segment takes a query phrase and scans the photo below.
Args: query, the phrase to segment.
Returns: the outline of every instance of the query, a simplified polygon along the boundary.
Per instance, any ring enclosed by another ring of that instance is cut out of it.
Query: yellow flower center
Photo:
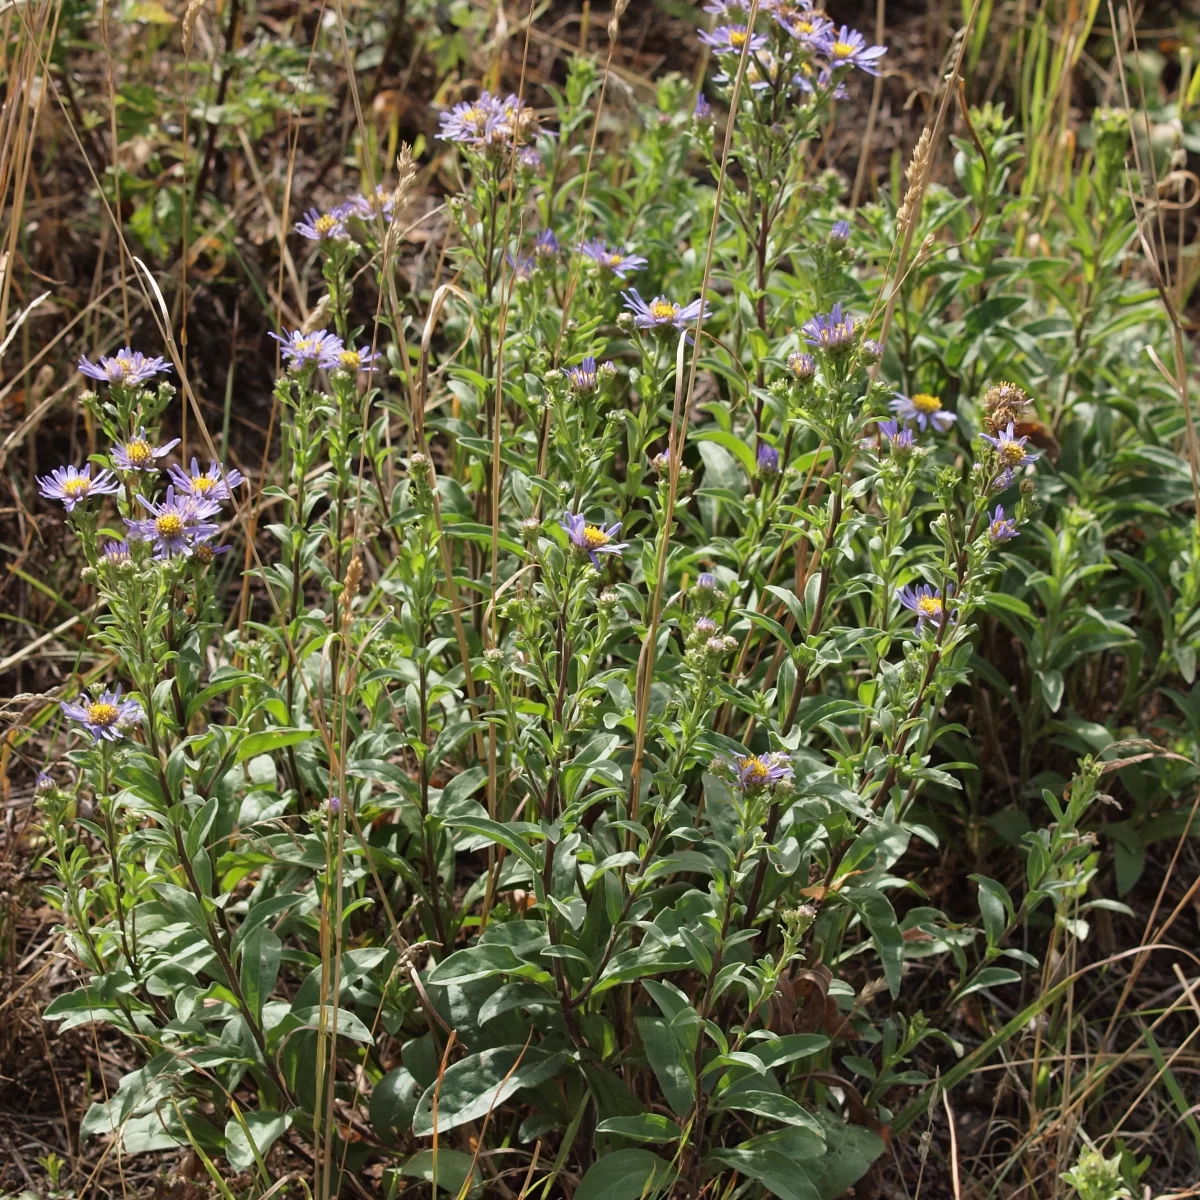
[[[468,124],[482,131],[486,124],[487,116],[486,112],[478,105],[473,105],[464,113],[463,117],[464,123]]]
[[[86,495],[90,487],[90,478],[82,476],[76,476],[66,480],[62,485],[62,489],[65,495],[72,498],[78,498]]]
[[[602,529],[593,525],[587,525],[584,530],[583,537],[585,548],[589,551],[596,550],[609,544],[611,540],[610,536]]]
[[[917,603],[917,611],[922,615],[928,618],[940,618],[942,611],[942,602],[940,598],[933,596],[924,596],[919,599]]]
[[[747,31],[735,30],[729,33],[729,42],[731,46],[740,49],[745,45],[748,39]]]
[[[623,255],[618,252],[613,251],[604,256],[604,262],[611,268],[615,269],[619,267],[623,260]]]
[[[133,360],[129,356],[119,355],[114,359],[117,365],[123,373],[133,370],[134,366]]]
[[[337,228],[338,223],[336,218],[330,214],[323,214],[316,219],[313,224],[315,229],[318,233],[323,235],[331,233]]]
[[[649,307],[651,316],[660,321],[674,320],[679,310],[677,305],[671,302],[664,300],[656,300]]]
[[[153,458],[152,448],[145,439],[137,438],[126,444],[125,451],[126,455],[130,462],[137,466],[145,465],[151,462]]]
[[[361,357],[358,351],[354,350],[343,350],[340,355],[340,362],[343,367],[351,370],[358,369],[361,365]]]
[[[814,32],[816,27],[812,21],[804,19],[797,19],[796,24],[796,29],[799,34],[810,34]]]
[[[120,715],[118,707],[108,702],[93,702],[86,705],[89,723],[106,728],[110,727],[118,721]]]
[[[301,354],[305,354],[311,351],[315,344],[313,339],[309,338],[303,338],[298,340],[294,344],[294,349]]]
[[[770,780],[770,769],[768,765],[761,757],[756,756],[747,760],[743,765],[742,771],[744,782],[750,784],[764,784]]]
[[[155,519],[155,527],[158,534],[163,537],[170,539],[179,537],[183,534],[185,528],[183,519],[175,513],[169,512],[162,514]]]
[[[911,397],[913,406],[917,411],[927,415],[938,411],[943,407],[939,397],[923,393],[918,393]]]
[[[217,480],[207,474],[203,474],[192,479],[192,490],[197,494],[206,495],[217,486]]]
[[[806,61],[800,63],[800,70],[805,76],[812,77],[815,73],[815,69],[811,63]]]
[[[1006,466],[1013,467],[1020,465],[1025,457],[1025,450],[1023,445],[1016,441],[1007,441],[1002,443],[999,451],[1001,460]]]
[[[1003,536],[1007,531],[1007,521],[998,519],[992,522],[990,529],[991,535],[995,537]]]
[[[829,52],[831,57],[834,59],[848,58],[854,55],[856,47],[846,42],[840,40],[836,40],[831,44]]]

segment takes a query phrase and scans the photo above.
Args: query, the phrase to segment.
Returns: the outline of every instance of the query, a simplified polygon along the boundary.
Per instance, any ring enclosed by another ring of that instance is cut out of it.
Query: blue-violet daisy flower
[[[911,397],[898,393],[891,404],[892,411],[902,420],[915,422],[922,431],[930,427],[939,432],[946,432],[957,420],[956,415],[943,409],[941,399],[928,393],[916,393]]]
[[[1027,450],[1026,446],[1029,440],[1027,436],[1016,437],[1014,423],[1010,421],[1005,429],[1001,430],[997,437],[985,433],[980,436],[996,450],[1002,470],[994,482],[995,487],[1002,490],[1012,483],[1016,469],[1031,464],[1037,460],[1038,455]]]
[[[291,369],[298,370],[313,366],[332,369],[338,365],[338,357],[343,349],[343,339],[322,329],[309,333],[294,329],[283,337],[271,331],[270,336],[280,343],[281,353]]]
[[[926,624],[931,624],[936,628],[941,626],[945,615],[945,606],[940,591],[927,584],[915,587],[907,586],[897,589],[896,593],[901,605],[917,614],[916,630],[918,634],[922,632]]]
[[[997,505],[995,510],[989,517],[988,536],[992,543],[1004,543],[1020,535],[1014,519],[1006,518],[1003,506]]]
[[[869,46],[861,32],[844,25],[837,31],[831,26],[822,33],[819,43],[819,48],[834,69],[847,66],[856,67],[872,75],[879,75],[878,61],[887,51],[885,46]]]
[[[717,54],[740,54],[749,43],[749,53],[758,52],[767,46],[766,36],[750,33],[745,25],[723,25],[715,28],[710,32],[702,30],[699,35],[700,40],[710,46]]]
[[[91,474],[91,464],[86,464],[80,472],[74,465],[56,468],[49,476],[36,478],[41,496],[46,499],[62,501],[67,512],[72,512],[75,506],[94,495],[117,493],[120,485],[110,470],[102,470],[93,478]]]
[[[169,485],[164,499],[160,502],[152,502],[140,495],[136,499],[152,515],[145,519],[125,519],[129,539],[150,542],[155,548],[155,558],[164,559],[174,556],[190,557],[197,545],[219,533],[219,526],[208,519],[219,513],[219,504],[188,494],[177,496],[174,487]]]
[[[134,437],[113,447],[111,453],[112,460],[119,469],[129,471],[148,471],[157,470],[156,460],[166,456],[181,440],[177,438],[161,446],[154,447],[148,438],[145,428],[143,426]]]
[[[647,265],[647,259],[638,255],[628,254],[616,247],[609,247],[603,239],[589,239],[581,244],[580,251],[583,255],[609,271],[618,278],[625,280],[628,272],[637,270]]]
[[[626,308],[634,313],[634,324],[640,329],[652,329],[661,328],[669,325],[681,330],[701,316],[708,317],[712,313],[699,298],[682,307],[661,295],[646,303],[635,288],[622,294],[626,302]]]
[[[244,482],[244,476],[235,468],[226,468],[213,459],[207,471],[201,472],[197,459],[193,457],[190,464],[190,474],[177,465],[169,467],[169,475],[173,485],[183,496],[193,496],[205,502],[216,502],[231,500],[231,490]]]
[[[170,371],[171,367],[163,357],[149,358],[139,351],[134,353],[128,345],[112,357],[101,357],[98,365],[91,363],[84,355],[79,359],[78,368],[84,375],[113,385],[131,387],[144,383],[158,374]]]
[[[76,703],[61,702],[61,709],[66,716],[81,723],[97,742],[104,740],[115,742],[121,738],[120,726],[141,720],[142,716],[141,706],[135,699],[121,699],[121,685],[114,690],[106,690],[94,699],[82,699]]]
[[[565,514],[565,519],[560,523],[577,552],[589,556],[594,566],[599,567],[598,555],[619,553],[627,547],[629,543],[619,543],[615,540],[621,529],[621,523],[614,524],[606,529],[603,525],[588,524],[582,514],[573,514],[568,510]]]
[[[349,233],[344,224],[345,213],[339,210],[323,213],[314,208],[307,212],[302,220],[294,224],[295,231],[307,239],[314,241],[345,241],[349,239]]]
[[[807,344],[830,354],[838,354],[847,352],[853,348],[859,331],[858,323],[847,313],[843,312],[840,302],[834,304],[829,314],[816,314],[802,326],[801,332]]]
[[[775,786],[779,783],[793,778],[794,770],[790,759],[786,754],[779,752],[771,752],[761,755],[735,756],[733,762],[739,788],[745,793]]]

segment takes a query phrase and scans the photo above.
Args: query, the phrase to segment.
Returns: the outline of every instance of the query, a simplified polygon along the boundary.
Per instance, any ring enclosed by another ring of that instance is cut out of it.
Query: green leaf
[[[622,1116],[609,1118],[596,1125],[596,1132],[616,1135],[638,1141],[657,1143],[672,1142],[681,1137],[682,1131],[678,1124],[661,1114],[648,1112],[633,1116]]]
[[[1006,888],[1001,884],[985,876],[973,874],[968,877],[977,884],[979,906],[984,925],[988,948],[997,946],[1014,914],[1013,903]]]
[[[881,960],[892,997],[898,997],[901,978],[904,949],[903,939],[894,910],[887,896],[883,892],[864,888],[843,888],[839,894],[847,900],[859,915],[870,933]]]
[[[637,1149],[625,1149],[616,1151],[597,1160],[587,1172],[574,1194],[574,1200],[637,1200],[657,1194],[668,1182],[672,1175],[671,1164],[648,1151]]]
[[[418,1179],[431,1184],[436,1180],[436,1189],[464,1195],[470,1200],[483,1196],[483,1181],[471,1155],[456,1150],[439,1148],[436,1152],[432,1149],[419,1151],[395,1171],[401,1177]]]
[[[1001,986],[1007,984],[1019,982],[1022,978],[1021,974],[1011,969],[999,967],[986,967],[979,972],[962,991],[955,993],[955,999],[961,999],[979,990]]]
[[[424,1090],[405,1065],[388,1072],[375,1086],[370,1097],[369,1113],[372,1126],[381,1139],[389,1142],[408,1132],[421,1092]]]
[[[241,1114],[257,1149],[259,1158],[265,1158],[273,1143],[285,1133],[292,1123],[291,1114],[262,1111],[252,1111]],[[250,1170],[255,1164],[254,1151],[247,1137],[247,1132],[236,1117],[230,1117],[225,1127],[226,1157],[231,1167],[238,1171]]]
[[[695,1093],[688,1056],[688,1050],[675,1029],[666,1021],[659,1018],[644,1017],[637,1020],[639,1034],[649,1062],[671,1108],[678,1115],[684,1118],[691,1110],[695,1101]]]
[[[241,763],[258,755],[269,753],[302,743],[317,736],[316,729],[298,729],[278,727],[248,735],[241,739],[235,759],[235,763]]]
[[[412,1126],[414,1135],[420,1137],[430,1136],[434,1133],[433,1098],[438,1093],[437,1130],[439,1134],[484,1116],[520,1089],[535,1086],[560,1072],[569,1061],[564,1053],[517,1046],[511,1046],[473,1054],[451,1065],[443,1075],[439,1089],[436,1082],[427,1089],[418,1103]]]
[[[241,987],[248,1006],[256,1019],[261,1022],[263,1004],[270,997],[278,976],[282,952],[282,942],[275,933],[264,925],[259,925],[243,943],[240,974]]]
[[[725,1110],[744,1111],[767,1117],[782,1124],[807,1130],[821,1136],[821,1127],[813,1116],[793,1099],[777,1092],[744,1090],[738,1088],[726,1092],[713,1102],[713,1111]]]
[[[212,699],[239,686],[245,686],[259,682],[258,677],[242,671],[232,670],[227,673],[218,673],[211,682],[190,700],[186,708],[186,718],[189,723],[192,717],[205,708]]]
[[[1057,670],[1037,671],[1036,675],[1044,700],[1051,713],[1057,712],[1062,703],[1064,691],[1064,679],[1061,671]]]

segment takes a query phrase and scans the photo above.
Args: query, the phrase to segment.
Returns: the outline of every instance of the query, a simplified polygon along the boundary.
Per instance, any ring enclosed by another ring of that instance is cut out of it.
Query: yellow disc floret
[[[667,321],[674,320],[679,311],[678,306],[672,302],[660,299],[653,302],[649,307],[650,314],[658,321]]]
[[[928,415],[941,410],[942,406],[940,398],[926,393],[917,393],[911,397],[913,407],[919,412]]]
[[[85,704],[89,723],[96,726],[108,728],[116,724],[120,716],[120,712],[117,706],[106,702],[98,701]]]
[[[157,534],[166,539],[173,539],[182,536],[185,530],[184,520],[176,513],[172,512],[165,512],[155,518],[155,527]]]

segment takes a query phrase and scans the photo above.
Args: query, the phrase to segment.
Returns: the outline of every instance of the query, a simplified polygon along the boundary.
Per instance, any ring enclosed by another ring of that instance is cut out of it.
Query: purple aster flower
[[[627,273],[641,268],[647,265],[647,258],[627,253],[617,248],[608,246],[606,242],[600,239],[589,239],[581,244],[580,249],[581,253],[622,280],[627,279]]]
[[[749,53],[753,54],[765,48],[767,44],[766,36],[751,33],[745,25],[722,25],[715,28],[710,32],[704,31],[699,32],[700,40],[710,46],[718,54],[740,54],[749,43]]]
[[[120,485],[110,470],[101,470],[95,478],[91,478],[91,466],[89,462],[81,471],[73,466],[57,467],[49,476],[36,478],[41,496],[46,499],[62,501],[67,512],[72,512],[75,506],[94,495],[117,493]]]
[[[877,428],[881,439],[886,442],[891,452],[896,455],[903,456],[914,448],[914,433],[913,429],[894,420],[885,420],[877,423]],[[871,445],[869,438],[865,444]]]
[[[557,256],[561,250],[560,244],[552,230],[547,229],[541,232],[535,240],[533,247],[533,253],[536,258],[547,259]]]
[[[577,551],[590,557],[593,565],[599,567],[598,554],[616,554],[628,547],[628,543],[619,543],[614,540],[621,530],[621,524],[617,523],[607,528],[602,525],[588,524],[582,514],[573,514],[568,510],[565,514],[565,519],[560,523]]]
[[[794,352],[788,356],[787,364],[794,377],[801,382],[810,382],[816,374],[816,362],[813,356],[805,352]]]
[[[693,113],[693,119],[698,123],[704,124],[711,123],[714,118],[712,105],[702,92],[697,97]]]
[[[153,446],[147,436],[146,430],[142,426],[136,436],[113,447],[111,453],[112,460],[119,469],[127,471],[157,471],[156,460],[165,456],[180,442],[177,438],[159,447]]]
[[[634,313],[634,324],[640,329],[658,329],[669,325],[681,330],[699,317],[710,317],[711,312],[701,299],[697,299],[683,307],[661,295],[647,303],[634,288],[622,294],[626,302],[626,308]]]
[[[520,150],[517,156],[517,162],[519,166],[527,170],[534,171],[540,170],[543,164],[541,157],[537,150],[531,146],[526,146]]]
[[[862,341],[860,348],[860,355],[865,362],[872,363],[880,361],[883,355],[883,349],[880,343],[874,339],[867,338]]]
[[[826,17],[807,4],[796,5],[783,0],[772,7],[772,14],[775,20],[794,38],[805,46],[814,46],[832,26],[832,22]]]
[[[193,457],[190,464],[190,474],[175,464],[169,468],[169,475],[173,485],[182,496],[191,496],[205,503],[231,500],[231,490],[244,483],[244,476],[235,468],[226,468],[213,459],[207,471],[201,472],[197,459]]]
[[[878,61],[888,50],[883,46],[868,46],[862,33],[843,25],[838,32],[831,25],[821,35],[818,46],[822,53],[827,57],[832,68],[856,67],[872,75],[879,75]]]
[[[357,193],[350,197],[348,201],[332,210],[332,214],[344,220],[354,217],[364,220],[373,219],[377,213],[386,221],[390,221],[394,213],[395,201],[394,192],[379,183],[370,197],[361,193]]]
[[[127,541],[107,541],[103,548],[101,556],[103,562],[116,567],[123,567],[131,565],[132,561],[131,551]]]
[[[106,690],[94,699],[82,699],[76,703],[61,702],[61,709],[66,716],[81,723],[97,742],[103,740],[116,741],[121,738],[120,726],[142,720],[142,710],[139,703],[132,699],[121,700],[121,685],[114,690]]]
[[[703,11],[725,19],[732,23],[740,23],[744,25],[747,22],[751,6],[748,0],[712,0],[703,6]],[[765,11],[767,5],[761,5],[761,9]]]
[[[803,325],[801,331],[807,344],[834,355],[848,352],[853,349],[859,330],[858,323],[847,313],[843,312],[840,302],[834,304],[829,314],[816,314]]]
[[[762,755],[735,756],[733,762],[739,788],[744,794],[775,786],[779,783],[793,778],[794,770],[789,757],[781,752],[772,752]]]
[[[1029,440],[1027,436],[1016,437],[1014,423],[1010,421],[1005,429],[996,436],[982,433],[981,437],[995,449],[1002,471],[993,484],[999,491],[1009,486],[1013,481],[1015,470],[1033,463],[1037,460],[1038,455],[1025,450]]]
[[[566,376],[571,389],[576,393],[585,394],[594,392],[598,388],[601,370],[597,365],[596,359],[592,356],[586,356],[579,365],[566,369]]]
[[[716,587],[716,582],[715,575],[710,572],[701,572],[697,578],[695,586],[701,590],[710,591],[715,591]]]
[[[917,587],[907,586],[897,589],[896,594],[902,606],[917,614],[916,631],[919,635],[927,623],[939,628],[946,616],[946,610],[940,590],[925,584]]]
[[[995,544],[1007,542],[1020,535],[1014,519],[1005,517],[1005,511],[1002,506],[998,505],[989,518],[988,535],[991,542]]]
[[[205,540],[194,545],[192,556],[192,561],[201,565],[209,565],[217,556],[227,554],[231,548],[227,545],[215,547]]]
[[[342,208],[325,213],[321,213],[313,207],[307,212],[302,220],[294,224],[295,231],[307,239],[318,242],[327,241],[348,241],[349,233],[345,226],[344,221],[347,214]]]
[[[272,332],[268,335],[280,343],[281,353],[291,369],[296,371],[315,366],[333,370],[338,364],[338,359],[344,347],[341,337],[322,329],[311,333],[295,330],[282,337]]]
[[[779,474],[780,470],[780,456],[778,450],[765,442],[759,441],[757,446],[756,459],[757,470],[760,475],[767,476]]]
[[[440,113],[441,128],[438,133],[444,140],[473,145],[481,143],[488,132],[489,123],[499,119],[501,108],[500,101],[485,90],[474,102],[460,102],[447,112]]]
[[[897,392],[896,399],[890,404],[892,409],[900,419],[915,422],[921,431],[931,427],[938,432],[946,432],[956,421],[956,415],[943,409],[940,398],[926,393],[915,393],[911,398]]]
[[[512,271],[514,277],[517,282],[524,282],[531,279],[538,264],[533,255],[523,254],[514,255],[509,252],[506,256],[506,260]]]
[[[336,369],[351,372],[358,372],[370,370],[378,360],[383,357],[382,352],[371,350],[370,346],[365,345],[357,349],[350,347],[344,347],[337,355]]]
[[[842,219],[834,223],[829,232],[829,239],[836,244],[843,245],[849,240],[851,232],[851,228],[848,221]]]
[[[136,500],[152,515],[147,519],[125,519],[130,540],[148,541],[155,546],[155,558],[164,559],[174,556],[190,557],[197,545],[216,535],[220,527],[208,519],[219,513],[218,503],[187,494],[177,497],[173,486],[169,484],[164,501],[154,503],[139,495]]]
[[[327,798],[327,803],[330,814],[335,817],[340,813],[341,807],[341,798],[337,795],[333,795]]]
[[[158,374],[170,371],[171,367],[163,357],[148,358],[140,352],[134,352],[127,346],[112,357],[101,357],[98,365],[92,363],[83,355],[78,362],[78,369],[87,376],[112,385],[132,387],[143,383]]]

